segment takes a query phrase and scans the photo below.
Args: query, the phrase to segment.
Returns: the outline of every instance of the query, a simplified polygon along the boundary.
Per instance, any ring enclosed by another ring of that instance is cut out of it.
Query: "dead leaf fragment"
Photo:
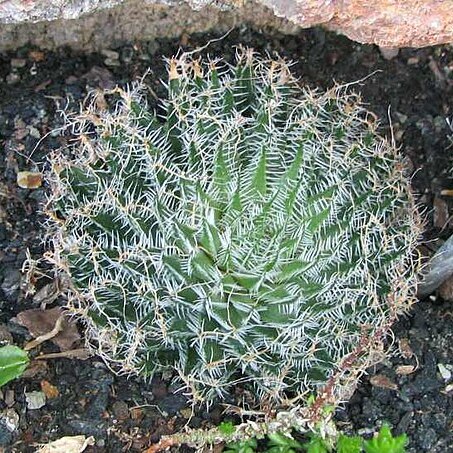
[[[40,383],[41,389],[48,399],[53,399],[58,397],[59,396],[59,392],[58,388],[46,380],[42,380]]]
[[[57,320],[53,329],[49,332],[45,334],[41,335],[37,337],[33,340],[24,345],[24,351],[28,351],[35,348],[45,341],[53,339],[57,335],[63,330],[62,323],[63,325],[64,315],[61,315]]]
[[[47,284],[43,287],[34,295],[33,300],[36,303],[41,303],[41,308],[45,308],[46,304],[50,304],[56,300],[61,293],[60,283],[59,279],[54,279],[51,283]]]
[[[380,374],[373,376],[370,378],[370,382],[373,386],[392,390],[397,390],[398,388],[396,384],[390,380],[387,376]]]
[[[35,62],[40,62],[44,60],[45,58],[45,56],[44,52],[36,50],[33,50],[28,53],[29,58]]]
[[[401,354],[403,358],[408,359],[413,358],[414,354],[410,346],[409,341],[407,338],[403,338],[399,340],[399,349]]]
[[[22,171],[17,173],[17,183],[19,187],[27,189],[35,189],[41,187],[42,183],[42,174],[37,172]]]
[[[449,213],[448,205],[446,201],[438,197],[435,197],[433,203],[434,210],[433,217],[434,224],[437,228],[444,229],[448,221]]]
[[[38,449],[36,453],[82,453],[89,445],[93,445],[95,441],[93,435],[87,438],[83,435],[78,436],[69,436],[63,437],[59,439],[48,444],[44,445]]]
[[[396,373],[399,375],[408,375],[413,373],[415,369],[415,366],[411,365],[401,365],[396,368]]]
[[[18,323],[27,328],[32,336],[35,338],[48,334],[54,329],[59,319],[64,316],[60,326],[60,331],[50,340],[59,347],[61,351],[67,351],[71,349],[75,342],[80,341],[80,336],[78,332],[76,324],[66,317],[61,307],[56,307],[48,310],[34,309],[23,311],[17,315],[17,319]]]
[[[22,378],[29,379],[34,378],[37,376],[43,377],[47,374],[48,370],[48,367],[46,362],[44,361],[32,360],[27,368],[22,375]]]

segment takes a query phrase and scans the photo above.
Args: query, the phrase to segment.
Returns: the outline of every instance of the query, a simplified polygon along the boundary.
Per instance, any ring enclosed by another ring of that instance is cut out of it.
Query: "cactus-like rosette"
[[[358,97],[339,87],[322,94],[300,87],[283,61],[263,61],[249,50],[239,51],[236,66],[211,61],[205,64],[185,58],[169,62],[168,99],[163,102],[158,115],[147,106],[142,87],[95,96],[91,105],[72,123],[77,140],[70,159],[53,159],[54,258],[73,280],[72,303],[88,322],[89,332],[101,354],[119,364],[123,370],[149,375],[167,369],[174,370],[196,398],[208,398],[226,393],[239,381],[251,385],[260,399],[279,401],[288,391],[307,394],[365,364],[371,345],[412,302],[415,268],[412,257],[420,229],[410,190],[396,148],[377,135],[375,118],[361,106]],[[111,109],[102,108],[109,96],[117,99]]]

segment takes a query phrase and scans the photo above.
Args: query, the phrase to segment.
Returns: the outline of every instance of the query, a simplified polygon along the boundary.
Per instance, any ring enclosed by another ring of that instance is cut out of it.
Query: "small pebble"
[[[40,139],[41,137],[41,135],[38,129],[32,126],[28,126],[27,128],[30,136],[35,137],[33,138]]]
[[[17,175],[17,185],[22,188],[30,189],[34,189],[39,188],[42,184],[42,174],[38,172],[21,171]]]
[[[11,432],[12,432],[16,431],[19,425],[20,418],[19,417],[18,413],[14,410],[10,408],[2,412],[0,416],[0,420],[4,423],[5,427]]]
[[[15,405],[15,394],[14,390],[8,389],[10,390],[6,390],[4,397],[5,404],[10,408]]]
[[[8,85],[16,84],[19,80],[20,82],[20,76],[16,72],[12,72],[6,76],[6,81]]]
[[[452,374],[450,370],[446,368],[443,364],[439,363],[437,366],[440,374],[444,380],[446,382],[450,381],[452,377]]]
[[[160,45],[157,41],[153,40],[155,41],[150,41],[147,45],[147,51],[149,55],[155,55],[158,51],[160,47]]]
[[[125,63],[127,64],[131,62],[133,58],[134,54],[134,50],[132,47],[128,46],[127,46],[121,49],[121,60]]]
[[[430,451],[437,440],[437,436],[435,431],[431,428],[422,431],[423,436],[422,434],[420,441],[420,446],[424,449],[422,450],[428,452]]]
[[[29,58],[33,60],[35,62],[40,62],[44,60],[45,58],[45,53],[41,51],[35,50],[34,51],[30,51],[28,54]]]
[[[118,60],[119,58],[119,52],[107,49],[103,49],[105,50],[101,50],[101,54],[109,59],[114,60]]]
[[[107,59],[104,60],[105,65],[108,66],[112,66],[110,67],[116,66],[120,66],[120,64],[119,60],[107,58]]]
[[[410,65],[417,65],[420,61],[419,57],[410,57],[409,59],[408,57],[407,64]]]
[[[183,418],[188,419],[192,416],[193,412],[191,408],[184,408],[179,411]]]
[[[14,68],[22,68],[26,66],[27,62],[25,59],[19,58],[14,58],[12,59],[11,60],[11,67]]]
[[[3,272],[5,272],[5,276],[2,285],[1,283],[1,288],[5,295],[8,300],[12,300],[16,298],[20,287],[21,276],[21,272],[16,269],[7,269]]]
[[[125,420],[129,418],[129,409],[127,404],[123,401],[117,401],[113,404],[112,409],[115,417],[119,420]]]
[[[386,60],[390,60],[394,58],[398,55],[399,51],[399,48],[389,47],[379,47],[379,49],[383,58]]]
[[[7,427],[4,419],[0,418],[0,447],[2,447],[10,445],[12,441],[12,435],[10,431]]]
[[[42,408],[46,403],[46,398],[44,393],[40,391],[34,391],[30,392],[25,392],[25,397],[27,405],[28,410],[33,410]]]
[[[13,342],[13,338],[6,325],[2,324],[0,324],[0,345],[8,344]]]

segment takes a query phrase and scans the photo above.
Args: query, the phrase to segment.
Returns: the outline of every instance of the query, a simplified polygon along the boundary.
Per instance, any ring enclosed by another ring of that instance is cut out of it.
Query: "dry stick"
[[[36,357],[36,360],[54,359],[61,358],[72,358],[81,360],[85,360],[93,355],[91,352],[83,348],[79,348],[81,349],[76,349],[54,353],[43,354]]]

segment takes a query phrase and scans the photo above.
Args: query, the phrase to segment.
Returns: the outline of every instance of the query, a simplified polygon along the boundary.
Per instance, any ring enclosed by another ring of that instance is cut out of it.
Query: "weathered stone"
[[[27,1],[33,9],[12,11],[11,4],[22,4],[26,0],[0,0],[0,51],[14,49],[29,43],[43,49],[53,49],[63,46],[69,46],[75,49],[85,51],[99,51],[105,48],[106,42],[112,50],[125,42],[138,41],[151,41],[160,37],[179,37],[183,34],[191,34],[215,29],[216,33],[224,33],[239,24],[250,23],[257,27],[274,27],[285,33],[296,33],[299,27],[287,20],[276,17],[270,9],[251,0],[247,0],[243,7],[224,10],[214,6],[206,6],[196,12],[188,3],[183,2],[175,6],[157,4],[155,0],[114,0],[105,2],[85,0],[83,14],[76,20],[68,20],[63,17],[76,17],[75,11],[66,12],[68,0],[59,0],[60,9],[49,6],[49,2],[45,0]],[[106,9],[100,8],[115,3],[117,7]],[[81,4],[83,0],[71,0],[72,4],[77,2]],[[35,22],[32,26],[28,21]]]
[[[12,48],[29,42],[47,48],[68,45],[86,50],[99,50],[104,42],[115,43],[140,39],[147,40],[160,36],[178,36],[182,34],[205,31],[214,28],[218,31],[226,30],[239,23],[273,26],[285,32],[295,31],[299,27],[307,28],[316,25],[322,25],[331,30],[339,32],[358,42],[376,44],[383,48],[408,47],[419,47],[453,41],[453,0],[248,0],[73,0],[62,0],[51,2],[47,0],[0,0],[0,49]],[[32,27],[23,22],[39,22]],[[45,25],[40,21],[52,21]]]

